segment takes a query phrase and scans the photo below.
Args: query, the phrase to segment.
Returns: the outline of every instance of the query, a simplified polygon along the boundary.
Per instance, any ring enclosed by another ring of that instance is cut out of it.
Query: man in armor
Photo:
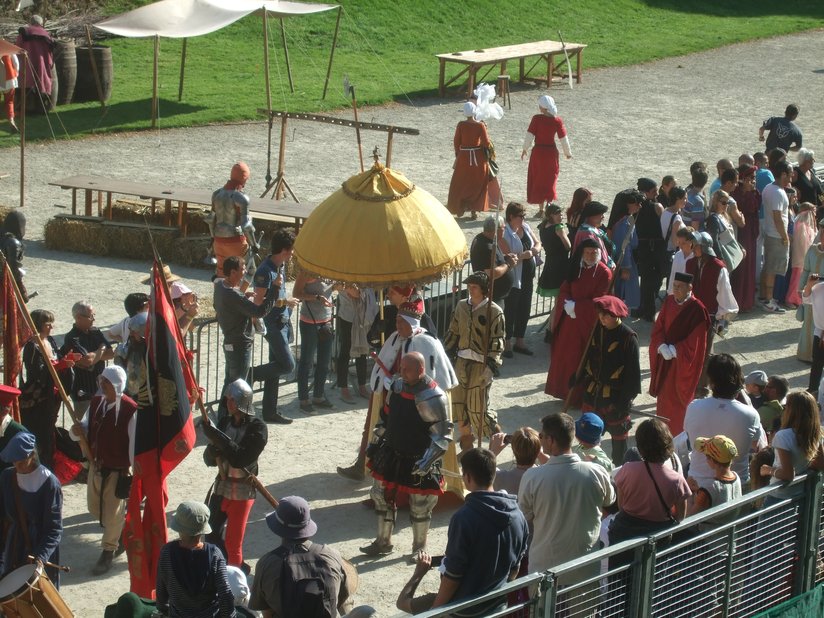
[[[28,303],[29,297],[23,279],[25,271],[22,267],[22,263],[24,252],[23,238],[25,234],[26,222],[25,215],[19,211],[12,211],[6,216],[0,229],[0,251],[4,255],[16,283],[24,301]]]
[[[412,561],[416,560],[419,553],[425,550],[431,515],[439,497],[443,492],[443,477],[440,470],[441,460],[452,439],[452,424],[449,418],[448,401],[445,393],[426,373],[426,360],[420,352],[410,352],[402,357],[400,365],[400,377],[385,377],[386,389],[389,394],[379,422],[374,431],[374,439],[367,450],[368,462],[374,481],[370,495],[374,501],[378,519],[378,531],[376,540],[360,549],[362,553],[372,556],[385,555],[392,551],[391,537],[397,512],[396,499],[398,492],[409,494],[410,517],[413,534]]]
[[[242,548],[247,520],[256,496],[256,489],[249,481],[250,474],[257,474],[259,457],[268,442],[267,424],[254,416],[252,388],[243,380],[238,379],[228,385],[225,394],[229,414],[218,421],[216,429],[212,424],[203,424],[203,430],[210,443],[204,451],[204,460],[207,466],[217,466],[218,472],[208,504],[210,511],[210,526],[212,531],[207,537],[208,541],[224,548],[228,564],[240,568],[248,575],[252,569],[243,561]],[[222,538],[225,527],[225,542]]]
[[[455,370],[459,383],[452,391],[453,418],[459,422],[461,452],[473,447],[475,438],[473,431],[483,423],[483,430],[479,440],[498,432],[497,417],[488,407],[489,388],[501,362],[504,345],[504,319],[502,309],[489,299],[489,275],[483,271],[477,271],[463,281],[468,287],[468,296],[456,306],[444,343],[450,357],[456,357]]]
[[[243,288],[244,292],[251,281],[255,271],[254,256],[259,250],[255,236],[255,230],[249,212],[250,200],[242,190],[251,175],[247,163],[239,162],[232,167],[230,177],[225,186],[212,194],[212,216],[209,222],[210,231],[213,241],[213,250],[217,260],[216,271],[216,278],[223,277],[223,261],[230,256],[238,256],[247,265]]]

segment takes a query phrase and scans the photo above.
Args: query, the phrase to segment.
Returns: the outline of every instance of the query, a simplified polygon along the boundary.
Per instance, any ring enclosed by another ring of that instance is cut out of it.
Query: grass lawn
[[[437,53],[557,38],[559,28],[567,41],[586,43],[584,68],[632,64],[706,49],[731,43],[820,27],[824,18],[824,3],[764,0],[582,0],[572,3],[513,0],[498,2],[487,0],[342,0],[344,9],[329,90],[325,102],[321,97],[337,11],[286,20],[285,28],[296,92],[289,91],[278,20],[268,21],[273,108],[294,111],[315,111],[348,106],[341,84],[345,74],[355,87],[359,104],[404,100],[436,94],[438,69]],[[160,39],[160,128],[249,120],[257,117],[256,109],[265,106],[262,20],[254,14],[221,31],[188,40],[185,86],[182,101],[177,101],[182,40]],[[98,103],[63,105],[50,118],[56,137],[75,137],[91,133],[148,129],[150,124],[153,40],[114,38],[105,43],[112,47],[114,74],[113,94],[104,113]],[[50,139],[51,133],[44,117],[32,116],[27,121],[30,140]],[[106,5],[110,13],[149,2],[110,0]],[[18,144],[17,136],[1,132],[0,148]],[[446,70],[456,72],[455,64]]]

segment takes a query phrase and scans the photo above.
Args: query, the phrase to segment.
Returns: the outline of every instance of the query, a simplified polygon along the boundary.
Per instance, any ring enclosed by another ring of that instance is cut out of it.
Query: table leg
[[[111,220],[113,219],[112,196],[112,192],[107,192],[107,203],[108,219]]]
[[[85,216],[92,217],[92,202],[93,198],[92,194],[92,190],[86,188],[85,193]]]
[[[98,190],[97,195],[97,203],[98,211],[97,215],[98,217],[102,217],[102,196],[103,192]]]
[[[479,67],[472,65],[469,70],[468,77],[467,85],[468,85],[467,99],[471,98],[474,90],[475,84],[476,74]]]
[[[549,89],[551,85],[554,73],[554,55],[550,53],[547,58],[547,89]]]
[[[77,189],[73,188],[72,191],[72,214],[76,216],[77,206]]]
[[[446,60],[440,57],[439,78],[439,96],[443,98],[445,95],[445,87],[444,83],[445,79],[445,68]]]
[[[525,74],[524,76],[525,64],[525,59],[520,57],[519,62],[519,83],[523,84],[524,82]]]
[[[576,53],[577,58],[576,67],[576,82],[580,84],[582,79],[581,62],[582,49]]]
[[[181,232],[182,237],[186,238],[187,234],[187,225],[188,221],[187,212],[187,202],[178,202],[178,226]]]
[[[172,199],[167,199],[163,202],[165,202],[165,216],[164,221],[165,225],[170,226],[172,221],[171,209],[172,205]]]

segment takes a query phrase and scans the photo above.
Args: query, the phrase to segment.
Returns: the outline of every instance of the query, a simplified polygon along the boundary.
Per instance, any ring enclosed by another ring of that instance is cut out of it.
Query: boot
[[[428,531],[430,526],[430,522],[429,518],[424,520],[411,520],[411,524],[413,539],[412,553],[409,559],[409,563],[413,564],[417,563],[420,553],[421,552],[426,550]]]
[[[393,549],[391,538],[395,524],[396,510],[388,510],[386,511],[377,511],[378,521],[378,531],[376,540],[369,545],[360,548],[360,552],[368,556],[381,556],[390,554]]]
[[[337,467],[337,473],[341,476],[348,479],[356,481],[363,481],[365,478],[365,452],[360,452],[356,461],[354,464],[348,467]]]
[[[114,554],[114,550],[103,550],[97,562],[92,570],[92,575],[101,575],[107,573],[111,568]]]
[[[124,538],[122,534],[121,535],[118,542],[118,546],[114,553],[114,557],[120,556],[121,555],[126,551],[126,547],[124,543]]]
[[[613,463],[616,467],[623,465],[627,447],[627,440],[619,440],[613,439],[612,442],[611,458]]]

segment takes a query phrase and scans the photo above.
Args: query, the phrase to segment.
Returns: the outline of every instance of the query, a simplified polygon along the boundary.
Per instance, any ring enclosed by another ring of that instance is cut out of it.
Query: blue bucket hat
[[[304,498],[297,496],[289,496],[280,500],[277,509],[266,516],[267,525],[275,534],[288,539],[303,539],[312,537],[317,531],[317,524],[310,518],[310,508],[308,503]]]
[[[32,433],[26,432],[17,432],[11,439],[5,447],[0,453],[0,459],[10,463],[27,459],[35,449],[36,445],[36,438]]]

